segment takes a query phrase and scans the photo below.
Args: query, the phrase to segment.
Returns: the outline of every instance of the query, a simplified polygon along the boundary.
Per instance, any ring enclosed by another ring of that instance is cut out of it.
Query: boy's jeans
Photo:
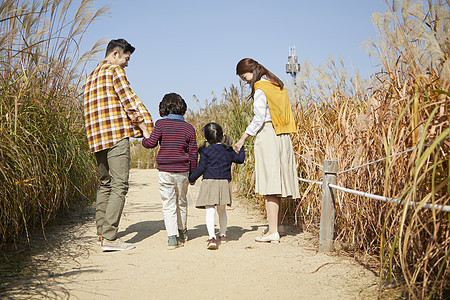
[[[163,212],[164,220],[167,236],[171,236],[178,235],[178,229],[182,230],[186,229],[187,215],[187,191],[189,182],[188,179],[189,172],[172,172],[158,171],[159,189],[163,206]]]
[[[129,185],[130,153],[130,149],[129,138],[124,138],[115,145],[110,148],[95,153],[97,161],[99,176],[99,187],[97,192],[96,207],[96,218],[97,234],[102,236],[108,240],[116,240],[119,223],[125,202],[125,197],[128,191]]]

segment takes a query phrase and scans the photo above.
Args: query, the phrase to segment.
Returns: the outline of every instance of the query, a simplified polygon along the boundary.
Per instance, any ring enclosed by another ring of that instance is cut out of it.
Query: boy
[[[163,206],[163,213],[165,226],[168,238],[168,249],[174,249],[182,246],[187,239],[187,229],[186,225],[187,211],[187,200],[186,196],[189,183],[188,176],[197,167],[197,159],[198,153],[195,130],[193,126],[185,121],[183,116],[186,112],[187,106],[183,98],[179,95],[175,93],[170,93],[165,95],[159,106],[159,113],[162,118],[156,121],[154,129],[149,138],[143,138],[142,145],[146,148],[155,148],[159,143],[160,147],[156,160],[158,172],[159,189]]]

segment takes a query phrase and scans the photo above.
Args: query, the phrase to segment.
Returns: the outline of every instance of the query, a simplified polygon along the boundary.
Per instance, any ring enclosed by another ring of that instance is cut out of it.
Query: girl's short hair
[[[165,95],[159,105],[159,113],[161,117],[164,117],[169,115],[170,114],[184,115],[185,114],[187,109],[187,105],[183,98],[178,94],[174,93],[170,93]]]
[[[206,140],[200,146],[198,150],[199,154],[204,148],[206,148],[206,141],[207,141],[210,145],[219,143],[221,142],[224,146],[227,149],[231,147],[232,142],[230,138],[226,135],[223,134],[223,132],[222,128],[219,124],[212,122],[207,124],[206,124],[203,129],[204,136]]]

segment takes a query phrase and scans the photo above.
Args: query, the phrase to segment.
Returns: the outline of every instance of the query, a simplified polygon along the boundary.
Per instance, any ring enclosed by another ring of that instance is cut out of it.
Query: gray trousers
[[[112,147],[95,153],[97,161],[99,177],[99,185],[96,200],[96,220],[97,234],[102,236],[108,240],[116,240],[119,223],[125,202],[125,198],[128,191],[129,185],[130,153],[130,148],[129,139],[125,138]]]

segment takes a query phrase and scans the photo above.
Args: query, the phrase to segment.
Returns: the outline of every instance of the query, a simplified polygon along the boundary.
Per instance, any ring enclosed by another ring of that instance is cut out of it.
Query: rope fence
[[[371,194],[346,188],[341,187],[333,184],[329,184],[328,186],[344,192],[357,195],[362,196],[373,199],[387,202],[391,202],[395,204],[404,204],[405,201],[404,201],[397,199],[376,195]],[[424,203],[423,207],[431,209],[434,208],[437,210],[440,210],[446,212],[450,212],[450,206],[445,206],[437,204]],[[417,202],[409,202],[408,204],[411,206],[416,206],[420,204]]]
[[[389,157],[385,157],[362,165],[345,170],[337,173],[338,174],[346,173],[347,172],[358,169],[362,167],[370,165],[387,159],[396,156],[406,153],[410,152],[416,149],[418,147],[416,147],[394,154],[390,155]]]
[[[317,166],[322,169],[323,169],[323,166],[311,160],[304,156],[303,156],[300,154],[296,152],[293,152],[304,159],[309,161]]]
[[[313,184],[322,185],[323,190],[322,193],[321,212],[320,225],[319,248],[319,252],[327,252],[331,251],[333,247],[334,231],[335,209],[334,205],[336,196],[334,191],[336,190],[381,201],[390,202],[396,204],[412,206],[430,209],[434,209],[440,212],[450,212],[450,205],[444,205],[429,203],[424,203],[400,200],[398,199],[381,196],[346,188],[336,185],[336,176],[343,173],[356,168],[354,168],[341,172],[337,172],[337,160],[325,160],[323,167],[324,176],[321,182],[306,179],[298,177],[298,180],[304,182]],[[412,148],[390,156],[400,155],[414,150],[416,148]],[[369,165],[365,164],[358,167]]]
[[[368,193],[338,186],[333,184],[328,184],[329,187],[338,190],[352,194],[362,196],[368,198],[387,202],[391,202],[395,204],[404,204],[404,201],[398,199],[381,196]],[[450,212],[450,206],[446,205],[446,206],[443,205],[426,203],[422,205],[425,208],[440,210],[446,212]],[[315,184],[319,185],[323,185],[323,182],[314,181],[298,177],[298,180],[303,182]],[[416,206],[420,204],[417,202],[409,202],[409,206]]]
[[[298,180],[301,181],[308,183],[311,183],[320,185],[324,184],[322,182],[318,182],[305,179],[298,177]]]
[[[417,149],[418,146],[416,146],[398,153],[393,154],[388,157],[385,157],[362,165],[345,170],[337,173],[338,174],[346,173],[347,172],[358,169],[359,168],[373,164],[387,159],[410,152],[416,149]],[[429,144],[425,144],[422,146],[429,146]],[[450,137],[446,137],[445,140],[449,139]]]
[[[377,163],[378,162],[400,155],[410,152],[416,149],[418,147],[414,147],[404,151],[390,155],[389,157],[385,157],[368,163],[342,171],[337,173],[338,174],[346,173],[347,172],[358,169],[362,167]],[[296,152],[294,152],[295,154],[308,161],[314,164],[320,168],[323,169],[323,166],[302,155]]]
[[[141,165],[141,161],[142,160],[138,160],[137,164],[137,168],[139,169]],[[149,163],[147,160],[146,164],[146,168],[149,169]],[[145,166],[145,162],[142,162],[144,164]]]

